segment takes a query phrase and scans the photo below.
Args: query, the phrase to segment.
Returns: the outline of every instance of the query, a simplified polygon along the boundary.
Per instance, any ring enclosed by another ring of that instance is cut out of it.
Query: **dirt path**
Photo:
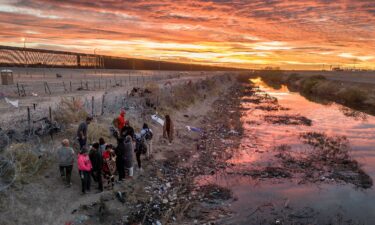
[[[171,154],[183,156],[186,152],[197,148],[194,141],[198,141],[200,137],[199,133],[189,132],[186,127],[187,125],[198,127],[202,126],[201,122],[203,117],[208,116],[213,104],[219,96],[215,94],[204,96],[206,97],[185,109],[176,111],[172,114],[172,118],[175,124],[176,136],[175,140],[172,146],[167,145],[162,138],[162,127],[157,124],[151,124],[154,134],[154,151],[152,160],[144,160],[145,170],[142,174],[136,170],[134,180],[127,180],[122,183],[117,183],[114,191],[106,191],[99,194],[95,193],[95,183],[92,183],[92,189],[91,193],[84,195],[80,195],[80,180],[77,172],[76,165],[74,165],[72,176],[72,181],[73,185],[69,188],[65,187],[59,177],[58,167],[53,163],[48,169],[44,170],[38,178],[30,183],[22,185],[14,191],[9,192],[9,201],[5,207],[0,209],[0,223],[5,225],[24,224],[38,224],[42,225],[59,224],[65,224],[69,221],[79,225],[79,221],[91,221],[84,224],[98,224],[96,213],[90,215],[91,219],[87,218],[87,213],[82,213],[83,209],[89,210],[96,207],[100,199],[114,199],[114,192],[119,191],[131,191],[136,197],[138,192],[143,193],[145,183],[149,182],[155,170],[154,166],[155,162],[163,161],[170,158]],[[127,209],[118,201],[115,200],[107,204],[110,215],[114,216],[117,220],[126,215]],[[218,91],[224,91],[232,84],[228,83],[221,86]],[[132,118],[139,116],[130,111],[127,117]],[[112,224],[113,220],[105,220],[102,224]],[[114,115],[106,114],[106,120],[110,120]],[[55,138],[58,140],[63,139],[64,133]],[[54,143],[55,149],[59,143]],[[138,120],[136,123],[142,122]]]

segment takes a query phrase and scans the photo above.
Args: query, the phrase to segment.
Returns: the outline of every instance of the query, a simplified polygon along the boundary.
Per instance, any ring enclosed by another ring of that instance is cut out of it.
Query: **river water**
[[[375,181],[375,117],[361,113],[355,117],[348,116],[348,111],[344,111],[342,106],[335,104],[325,105],[309,101],[297,93],[289,92],[286,87],[276,90],[266,85],[259,78],[252,81],[270,95],[277,98],[280,105],[291,110],[286,111],[270,112],[253,109],[254,105],[244,102],[243,107],[248,109],[244,113],[241,119],[244,123],[244,134],[239,149],[235,150],[234,157],[228,161],[234,166],[226,171],[213,176],[201,177],[200,182],[216,183],[231,189],[236,199],[230,205],[230,209],[235,213],[232,217],[224,219],[220,224],[370,224],[375,224],[375,191],[374,187],[365,190],[357,188],[353,184],[338,183],[333,181],[301,184],[295,179],[253,179],[249,176],[235,175],[227,172],[241,171],[251,168],[270,166],[277,164],[273,149],[282,144],[287,144],[298,150],[304,151],[304,146],[298,137],[301,132],[314,131],[323,132],[329,135],[342,135],[347,137],[352,149],[350,153],[353,158],[358,161],[364,170]],[[278,125],[266,123],[262,118],[265,114],[299,114],[313,120],[312,126],[302,126]]]

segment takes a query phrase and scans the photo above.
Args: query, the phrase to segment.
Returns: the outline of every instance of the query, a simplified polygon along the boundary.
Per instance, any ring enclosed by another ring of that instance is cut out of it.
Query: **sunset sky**
[[[278,66],[284,69],[324,69],[329,69],[330,64],[350,67],[375,68],[375,0],[209,0],[132,1],[110,0],[99,1],[89,0],[85,1],[75,0],[0,0],[0,45],[16,46],[23,47],[23,38],[26,38],[26,47],[93,53],[95,48],[98,54],[155,59],[168,61],[200,63],[248,68],[261,68],[267,66]]]

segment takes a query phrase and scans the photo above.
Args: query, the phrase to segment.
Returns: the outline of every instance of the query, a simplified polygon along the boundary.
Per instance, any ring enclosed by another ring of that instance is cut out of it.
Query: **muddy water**
[[[324,105],[312,102],[296,93],[291,93],[284,87],[278,91],[267,86],[260,80],[253,80],[264,91],[278,99],[280,105],[291,110],[271,112],[253,109],[256,105],[244,102],[242,106],[247,109],[244,113],[242,119],[244,123],[245,132],[239,149],[235,150],[235,154],[230,161],[234,167],[214,176],[201,177],[199,182],[214,182],[231,189],[237,200],[231,203],[230,207],[235,213],[232,217],[224,219],[220,224],[349,224],[375,224],[375,191],[374,187],[365,190],[357,188],[350,184],[339,183],[322,177],[322,182],[301,184],[298,179],[255,179],[241,175],[233,175],[233,172],[245,171],[251,169],[277,165],[278,161],[275,157],[274,147],[283,144],[291,145],[295,152],[304,151],[306,147],[298,137],[301,132],[312,131],[324,132],[329,135],[345,135],[350,142],[352,150],[350,154],[361,164],[367,174],[375,181],[375,117],[362,114],[353,117],[346,115],[348,111],[343,111],[342,106],[334,104],[330,105]],[[312,126],[278,125],[266,123],[263,119],[263,115],[272,115],[299,114],[313,120]]]

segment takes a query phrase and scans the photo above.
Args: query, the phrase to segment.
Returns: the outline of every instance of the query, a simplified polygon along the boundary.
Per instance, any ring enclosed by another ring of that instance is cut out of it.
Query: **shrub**
[[[309,94],[313,93],[312,91],[314,87],[320,83],[321,82],[326,80],[327,79],[323,76],[319,75],[315,76],[309,77],[308,78],[304,78],[301,82],[301,92],[305,94]]]
[[[76,123],[81,121],[85,119],[88,115],[83,106],[83,103],[78,99],[74,100],[70,100],[66,98],[62,98],[59,105],[58,106],[53,112],[54,119],[59,123],[63,124],[67,124]]]
[[[106,125],[98,123],[91,123],[88,128],[88,132],[87,136],[88,140],[88,143],[91,143],[98,142],[101,137],[105,139],[108,142],[112,137],[109,131],[109,127]],[[133,124],[132,125],[133,127]]]
[[[352,87],[348,88],[345,88],[341,89],[338,93],[339,98],[346,104],[353,106],[359,106],[362,104],[364,104],[367,99],[367,97],[366,93],[358,88]]]

